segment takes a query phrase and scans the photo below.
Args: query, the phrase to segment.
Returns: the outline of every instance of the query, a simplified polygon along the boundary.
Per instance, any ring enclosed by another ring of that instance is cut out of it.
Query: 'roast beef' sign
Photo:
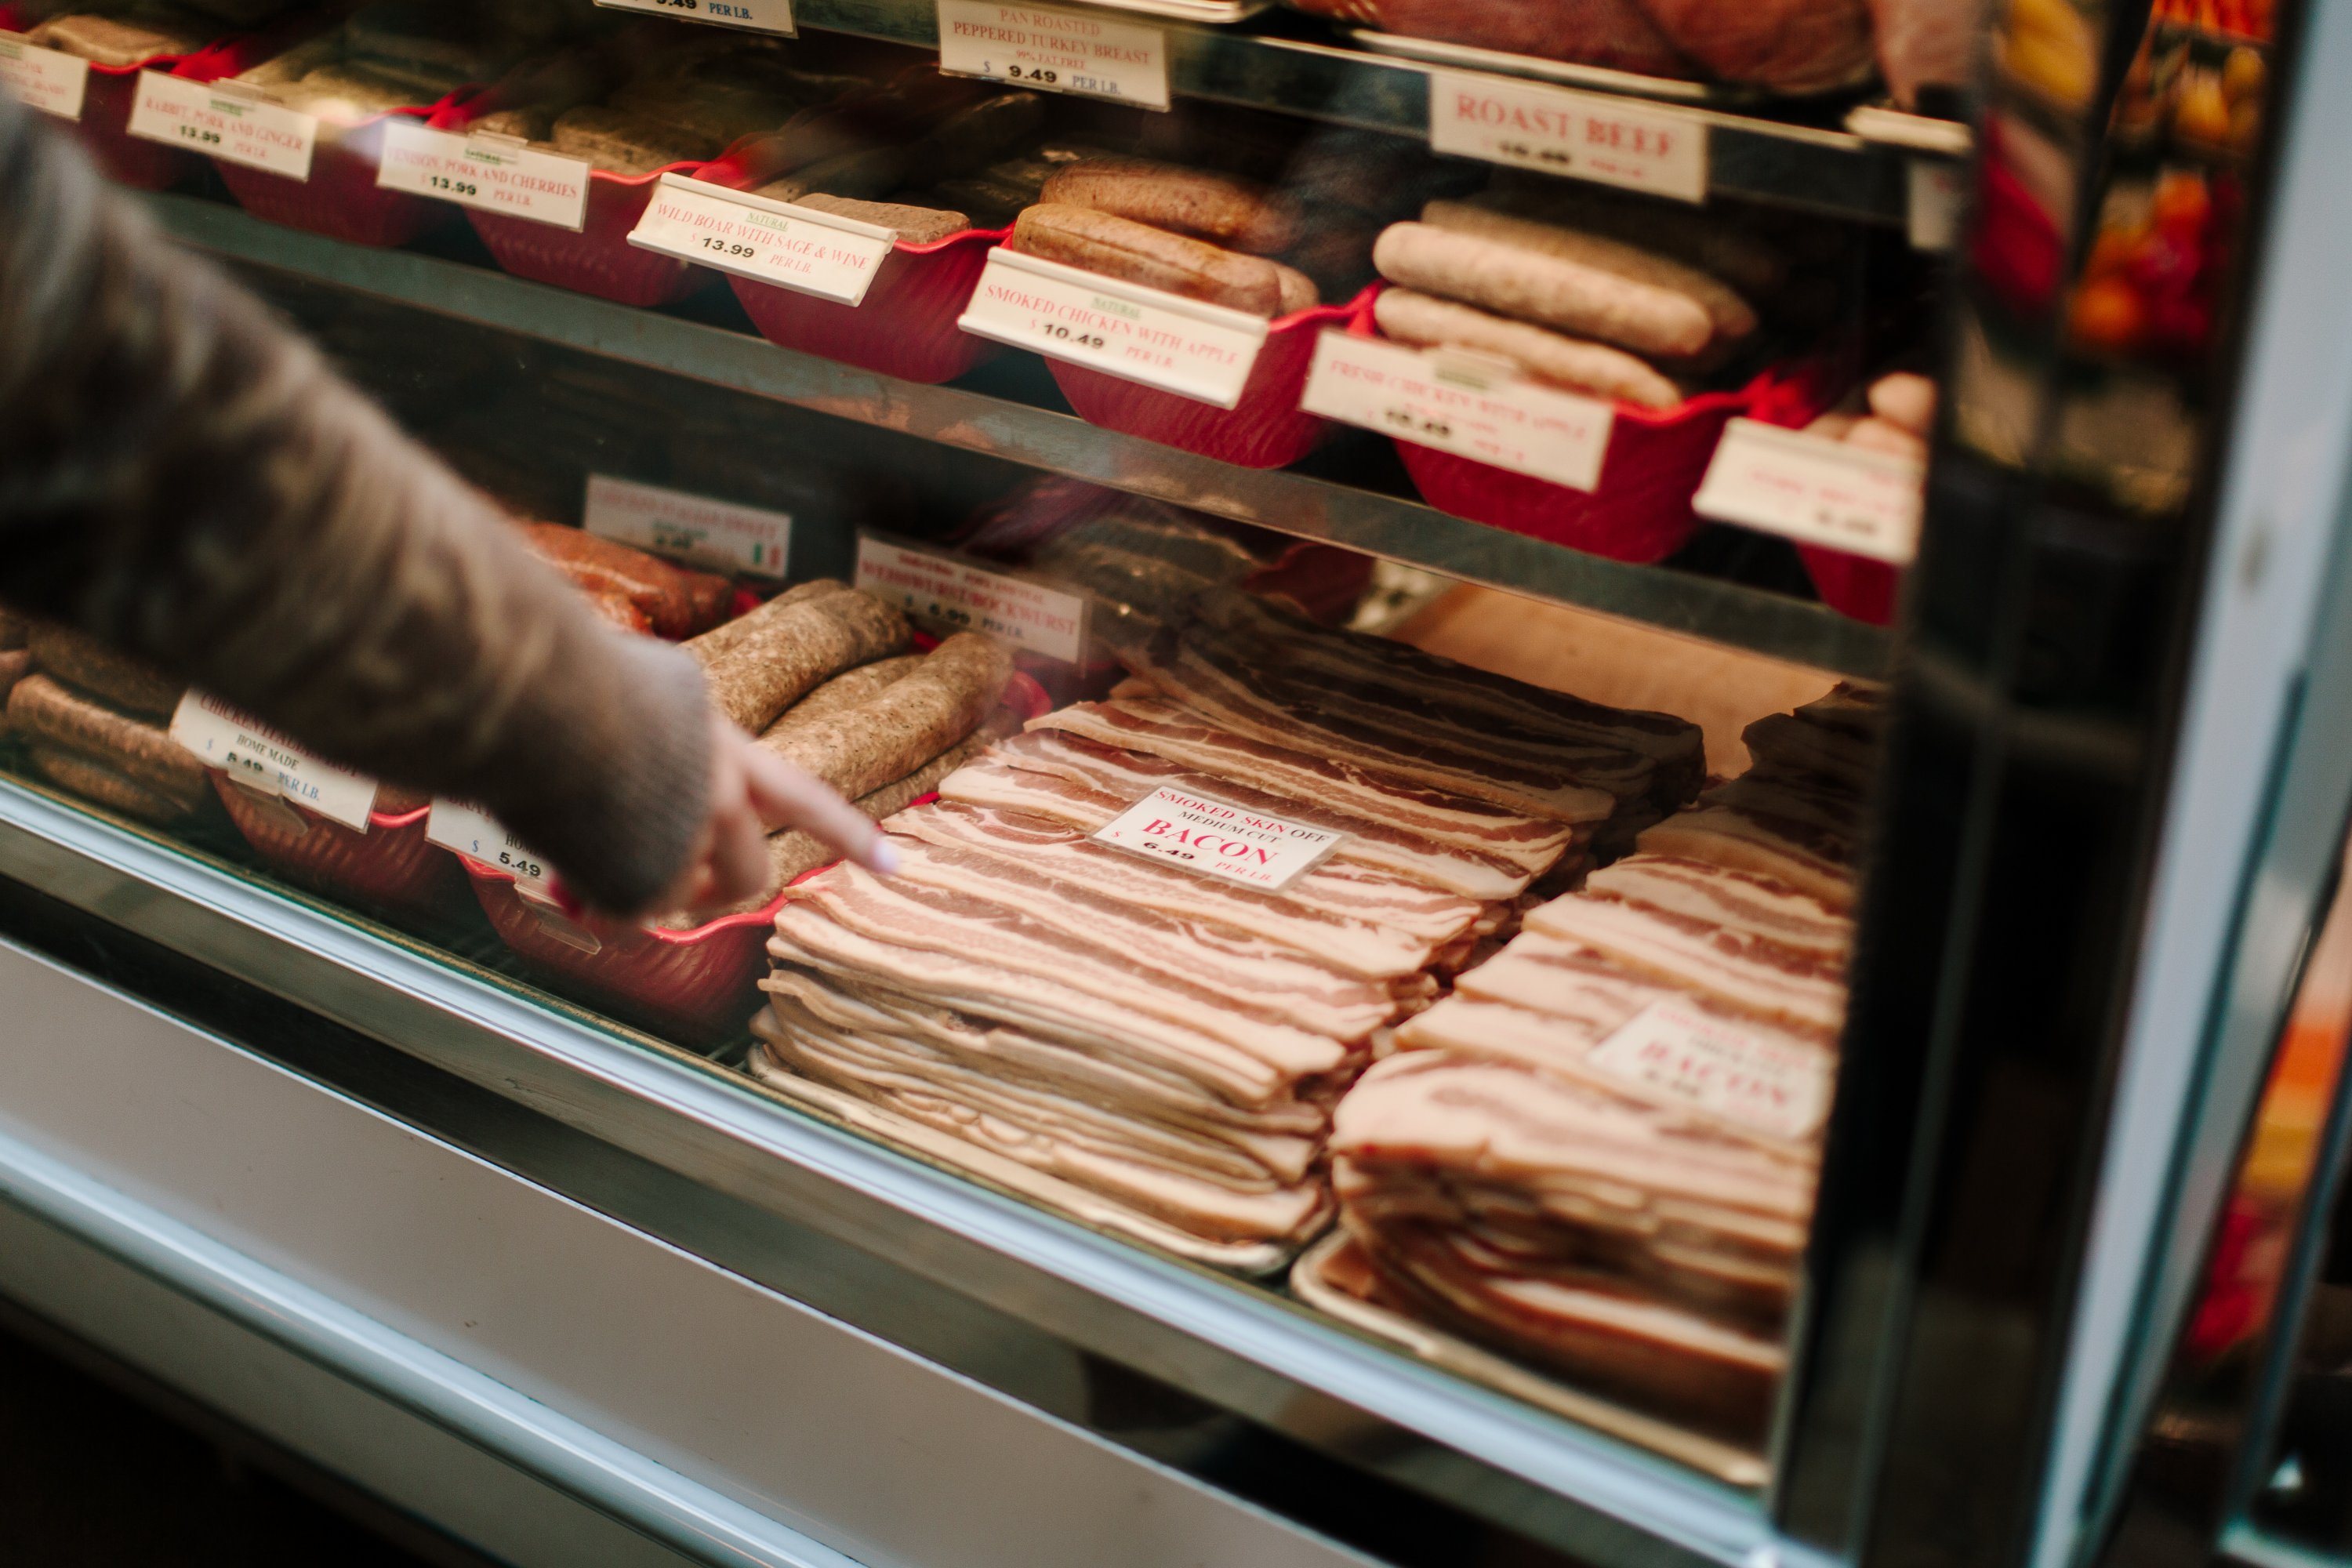
[[[1342,841],[1343,835],[1289,822],[1184,790],[1162,786],[1093,834],[1093,840],[1201,874],[1268,891],[1279,891],[1318,863]]]
[[[1430,76],[1430,142],[1433,151],[1537,170],[1698,203],[1706,199],[1708,121],[1696,113],[1610,94],[1586,92],[1475,74],[1438,71]]]

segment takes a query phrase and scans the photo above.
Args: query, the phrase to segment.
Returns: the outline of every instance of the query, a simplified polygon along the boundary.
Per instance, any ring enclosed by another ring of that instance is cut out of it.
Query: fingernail
[[[894,846],[887,839],[876,839],[868,855],[868,868],[879,876],[892,876],[898,873],[900,864],[900,857]]]

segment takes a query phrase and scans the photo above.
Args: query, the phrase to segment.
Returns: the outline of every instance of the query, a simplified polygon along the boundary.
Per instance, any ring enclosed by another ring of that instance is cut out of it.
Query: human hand
[[[878,826],[825,784],[762,748],[733,723],[713,711],[709,814],[684,871],[661,900],[663,909],[691,912],[726,908],[759,894],[765,887],[769,864],[765,840],[770,830],[789,826],[807,832],[866,868],[886,876],[896,870],[897,858]]]

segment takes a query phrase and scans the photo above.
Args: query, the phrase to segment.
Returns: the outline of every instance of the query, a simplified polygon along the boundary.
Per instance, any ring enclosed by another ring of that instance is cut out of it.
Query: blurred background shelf
[[[633,309],[538,284],[444,256],[362,247],[268,224],[226,204],[182,195],[150,197],[152,212],[176,237],[231,262],[394,302],[865,425],[1364,552],[1464,581],[1570,605],[1847,675],[1882,676],[1888,661],[1889,635],[1804,599],[1671,567],[1624,564],[1451,516],[1410,498],[1300,472],[1246,469],[1092,426],[1066,413],[970,385],[919,385],[785,350],[749,332],[677,313]],[[985,371],[972,380],[1012,381]]]

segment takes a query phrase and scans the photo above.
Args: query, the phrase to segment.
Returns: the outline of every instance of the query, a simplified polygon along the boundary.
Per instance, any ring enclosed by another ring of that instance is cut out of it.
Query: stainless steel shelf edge
[[[1549,599],[1843,674],[1883,676],[1889,655],[1889,635],[1810,602],[1687,574],[1617,563],[1457,518],[1416,502],[1286,472],[1245,469],[1091,426],[1075,417],[961,389],[910,384],[783,349],[757,337],[618,305],[480,268],[406,252],[367,248],[267,224],[228,205],[182,196],[152,196],[150,209],[180,239],[225,257],[865,424],[1358,551],[1517,594]]]
[[[1181,96],[1265,109],[1421,139],[1428,135],[1430,64],[1401,57],[1238,29],[1152,19],[1168,33],[1171,87]],[[1848,132],[1724,110],[1662,104],[1709,126],[1709,188],[1714,194],[1750,197],[1839,216],[1901,226],[1907,216],[1909,153]],[[939,45],[935,0],[800,0],[793,12],[798,25],[933,49]]]
[[[859,1568],[854,1560],[676,1472],[453,1359],[101,1184],[18,1140],[0,1132],[0,1196],[310,1362],[369,1387],[394,1404],[698,1561],[757,1568]]]
[[[1631,1528],[1674,1558],[1738,1563],[1777,1543],[1759,1502],[1643,1452],[1416,1365],[1273,1298],[1204,1281],[1180,1265],[1111,1241],[795,1114],[701,1059],[598,1031],[312,907],[7,782],[0,782],[0,872],[703,1184],[849,1241],[1104,1353],[1124,1358],[1306,1441],[1363,1431],[1360,1463],[1462,1489],[1522,1481],[1613,1531]],[[1394,1443],[1399,1426],[1442,1447]]]

